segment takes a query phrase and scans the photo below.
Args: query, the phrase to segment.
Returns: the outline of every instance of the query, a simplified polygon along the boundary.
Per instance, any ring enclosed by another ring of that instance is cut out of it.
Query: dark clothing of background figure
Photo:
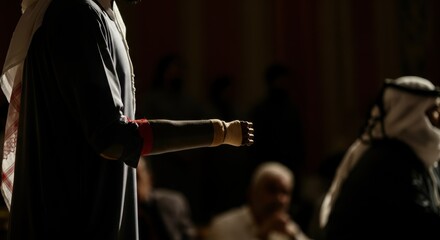
[[[258,134],[256,133],[254,146],[251,147],[254,153],[255,161],[255,166],[263,162],[273,160],[281,163],[296,173],[300,173],[299,169],[302,167],[304,159],[304,143],[301,119],[297,108],[293,103],[287,92],[281,91],[271,91],[268,96],[253,109],[250,118],[253,120],[254,126],[258,126]],[[288,125],[279,125],[279,119],[288,122]]]
[[[263,99],[256,104],[250,111],[250,116],[255,126],[258,126],[258,132],[256,132],[255,144],[251,149],[253,152],[253,158],[255,161],[255,166],[267,161],[277,161],[288,167],[298,178],[304,163],[305,154],[304,145],[303,126],[297,103],[294,100],[294,92],[292,91],[294,84],[298,77],[297,74],[288,67],[280,63],[274,63],[265,68],[264,77],[267,92]],[[279,123],[280,119],[289,123],[281,125]],[[300,186],[296,184],[295,188],[297,191]]]
[[[440,207],[434,205],[432,199],[433,195],[432,180],[426,168],[411,149],[401,141],[395,140],[376,140],[359,160],[348,176],[334,205],[325,229],[326,239],[330,240],[411,239],[436,240],[440,239]]]
[[[263,162],[270,161],[276,161],[282,163],[296,174],[294,191],[292,195],[293,200],[290,211],[296,221],[303,229],[307,229],[307,225],[310,221],[310,215],[309,210],[311,207],[301,199],[302,183],[302,178],[305,156],[305,147],[302,128],[303,126],[299,112],[296,106],[286,91],[278,89],[273,89],[267,94],[269,95],[255,107],[251,113],[250,118],[252,120],[256,130],[255,135],[255,142],[250,149],[250,153],[252,161],[252,169]],[[289,123],[281,125],[279,123],[280,118]]]
[[[102,239],[109,240],[124,239],[129,240],[136,239],[137,215],[135,204],[135,174],[134,169],[137,165],[143,142],[137,130],[137,126],[121,120],[122,115],[134,119],[134,98],[128,57],[122,37],[112,19],[92,0],[53,0],[47,10],[42,24],[33,37],[24,66],[22,93],[16,160],[14,189],[12,198],[9,239],[13,240],[50,239]],[[125,150],[120,160],[107,160],[98,155],[113,142],[123,146]]]
[[[140,240],[190,240],[195,239],[195,229],[190,216],[190,209],[185,197],[181,194],[175,191],[161,189],[157,189],[152,191],[148,202],[139,202],[139,232]]]

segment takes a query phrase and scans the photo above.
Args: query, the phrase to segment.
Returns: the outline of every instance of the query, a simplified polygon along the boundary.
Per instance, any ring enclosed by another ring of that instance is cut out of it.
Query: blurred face
[[[440,100],[437,100],[436,103],[429,108],[427,109],[426,114],[432,125],[437,128],[440,128]]]
[[[292,188],[291,183],[287,179],[280,176],[266,175],[258,182],[256,184],[252,190],[251,188],[250,203],[251,208],[257,219],[263,219],[271,215],[276,212],[281,211],[287,211],[290,204]]]

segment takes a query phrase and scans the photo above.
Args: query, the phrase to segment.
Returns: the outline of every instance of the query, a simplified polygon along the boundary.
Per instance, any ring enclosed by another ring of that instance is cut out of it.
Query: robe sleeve
[[[116,69],[113,39],[108,26],[102,15],[89,8],[82,7],[79,11],[66,11],[59,14],[65,14],[63,24],[51,25],[53,36],[48,36],[48,46],[55,56],[51,60],[59,89],[68,105],[70,116],[59,116],[60,118],[69,117],[77,118],[77,122],[82,130],[85,138],[98,154],[102,152],[111,145],[121,145],[123,150],[121,160],[134,167],[137,165],[143,142],[135,123],[126,121],[125,110],[125,104],[132,104],[130,97],[124,99],[121,82]],[[82,13],[74,16],[69,16],[69,12]]]

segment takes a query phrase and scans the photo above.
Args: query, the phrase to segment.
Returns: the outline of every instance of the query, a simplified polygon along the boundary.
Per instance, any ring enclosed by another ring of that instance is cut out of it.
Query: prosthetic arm
[[[149,155],[201,147],[218,146],[222,144],[227,144],[235,146],[249,145],[253,143],[253,132],[252,123],[248,122],[235,120],[231,122],[226,122],[215,119],[209,120],[193,120],[181,121],[159,120],[153,120],[149,121],[152,133],[152,147]]]
[[[141,119],[139,120],[133,120],[138,126],[138,130],[144,142],[141,155],[143,156],[203,147],[213,147],[225,144],[236,146],[248,146],[252,144],[254,140],[253,129],[253,125],[251,122],[235,120],[236,121],[226,122],[218,119],[198,120],[171,120],[159,119],[151,120]],[[123,150],[120,146],[112,146],[100,155],[108,159],[118,159]]]

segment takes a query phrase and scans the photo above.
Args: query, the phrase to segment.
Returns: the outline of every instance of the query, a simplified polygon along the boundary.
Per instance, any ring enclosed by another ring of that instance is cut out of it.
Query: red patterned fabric
[[[13,186],[15,163],[15,155],[17,143],[17,138],[19,118],[20,105],[21,91],[21,73],[16,75],[16,80],[14,84],[13,90],[11,94],[5,131],[3,150],[3,158],[1,171],[2,175],[1,184],[1,191],[5,201],[6,205],[10,208],[10,202],[11,204]]]
[[[5,132],[2,167],[1,170],[2,174],[1,187],[1,192],[4,198],[6,204],[9,208],[11,203],[15,164],[15,156],[17,141],[18,122],[19,118],[23,64],[31,40],[34,33],[39,27],[42,21],[45,11],[52,0],[21,0],[22,14],[13,34],[0,78],[0,84],[3,92],[10,103],[8,111]]]

